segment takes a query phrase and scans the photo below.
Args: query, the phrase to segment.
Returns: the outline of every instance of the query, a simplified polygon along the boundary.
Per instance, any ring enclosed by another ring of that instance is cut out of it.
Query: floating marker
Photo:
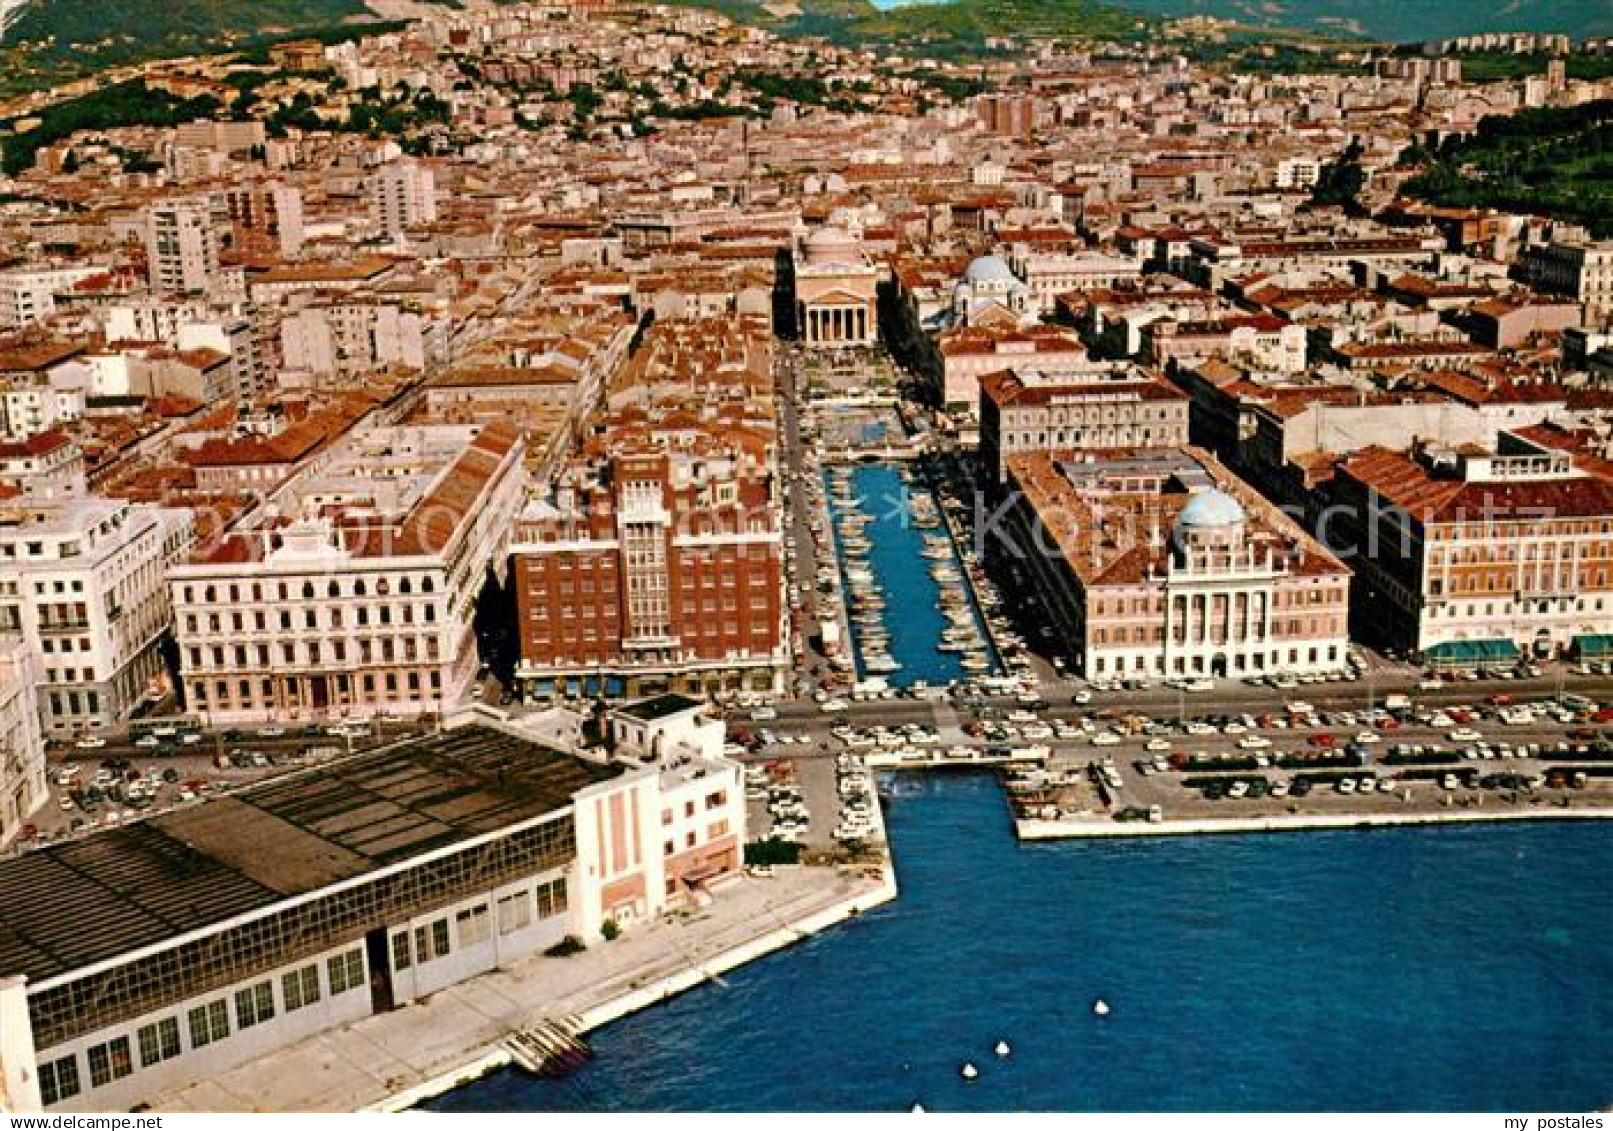
[[[971,1062],[965,1062],[960,1069],[960,1076],[967,1081],[973,1081],[978,1077],[979,1073],[975,1065]]]
[[[915,1101],[910,1109],[910,1113],[924,1113],[927,1111],[920,1102]]]
[[[1107,1016],[1110,1012],[1110,1007],[1104,999],[1098,998],[1093,1006],[1093,1013],[1098,1016]]]
[[[999,1040],[996,1045],[994,1051],[999,1058],[1004,1058],[1010,1055],[1011,1049],[1006,1040]]]

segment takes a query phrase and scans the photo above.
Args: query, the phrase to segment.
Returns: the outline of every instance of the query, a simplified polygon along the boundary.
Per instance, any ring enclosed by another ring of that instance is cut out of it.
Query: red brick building
[[[517,676],[528,696],[620,694],[778,689],[786,666],[780,526],[769,477],[720,450],[709,454],[655,451],[617,453],[605,461],[566,472],[556,496],[530,509],[519,524],[513,556],[521,645]]]

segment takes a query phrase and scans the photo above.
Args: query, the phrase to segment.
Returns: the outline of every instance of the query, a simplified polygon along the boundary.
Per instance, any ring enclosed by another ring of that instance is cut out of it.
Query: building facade
[[[1578,638],[1605,635],[1613,607],[1613,486],[1599,468],[1580,468],[1569,452],[1527,437],[1539,428],[1500,436],[1493,453],[1420,449],[1404,453],[1371,446],[1339,462],[1330,491],[1339,519],[1329,539],[1351,550],[1357,570],[1356,619],[1363,638],[1456,663],[1569,653]],[[1483,652],[1466,645],[1490,645]]]
[[[44,742],[37,698],[38,662],[32,646],[19,635],[0,636],[0,850],[14,841],[29,817],[49,800]]]
[[[982,464],[994,484],[1005,482],[1007,461],[1015,455],[1029,451],[1175,447],[1188,443],[1190,399],[1185,393],[1156,374],[1122,364],[1084,373],[1043,373],[1032,370],[1010,369],[984,377],[980,382],[980,449]]]
[[[1347,660],[1349,569],[1299,527],[1197,448],[1104,453],[1030,453],[1007,460],[1011,505],[1006,523],[986,544],[998,570],[1035,589],[1077,667],[1086,677],[1242,678],[1284,672],[1339,671]]]
[[[7,1017],[0,1053],[9,1111],[125,1111],[317,1034],[414,1002],[467,979],[524,960],[543,964],[542,951],[570,936],[587,945],[599,939],[608,919],[624,929],[673,907],[701,901],[737,871],[737,843],[743,839],[743,789],[737,766],[678,749],[665,762],[591,761],[486,725],[468,725],[264,783],[237,794],[1,862],[0,1015]],[[119,890],[87,883],[76,865],[87,851],[103,866],[145,878]],[[699,825],[698,866],[682,866],[688,826]],[[103,929],[89,933],[74,928],[91,906]],[[684,833],[669,853],[664,829]]]
[[[189,552],[194,531],[189,511],[156,508],[115,500],[81,498],[39,503],[14,502],[0,512],[0,632],[21,634],[37,657],[39,681],[38,699],[47,733],[58,738],[117,724],[148,694],[166,689],[167,679],[159,648],[171,620],[167,584],[168,571]]]
[[[657,693],[661,691],[779,690],[787,663],[780,522],[768,482],[725,459],[701,459],[667,453],[622,454],[565,488],[555,501],[535,503],[522,518],[512,552],[521,640],[520,680],[531,696]]]
[[[369,184],[371,217],[373,222],[388,239],[401,239],[408,227],[435,222],[437,214],[435,174],[429,167],[410,163],[401,163],[384,167],[372,177]]]
[[[1587,324],[1600,325],[1613,317],[1613,239],[1596,242],[1553,242],[1527,249],[1520,258],[1519,271],[1530,285],[1546,292],[1567,296],[1584,305]]]
[[[515,428],[503,423],[477,427],[378,428],[358,433],[282,486],[256,518],[172,572],[175,631],[187,707],[217,724],[386,715],[401,718],[439,714],[465,697],[480,665],[473,621],[477,603],[490,574],[505,571],[507,539],[524,494],[523,440]]]
[[[879,338],[876,302],[879,274],[857,238],[844,230],[830,227],[818,230],[802,240],[793,260],[793,281],[796,322],[801,340],[811,348],[840,348],[873,346]]]

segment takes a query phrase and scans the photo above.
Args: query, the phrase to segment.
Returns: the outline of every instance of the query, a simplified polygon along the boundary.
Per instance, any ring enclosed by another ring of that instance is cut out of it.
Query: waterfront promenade
[[[711,906],[682,918],[658,920],[567,958],[536,957],[451,987],[424,1000],[315,1037],[175,1093],[153,1098],[154,1111],[322,1111],[393,1110],[413,1104],[508,1062],[499,1042],[512,1031],[546,1018],[579,1017],[584,1031],[663,999],[896,897],[894,873],[888,866],[878,878],[826,868],[779,869],[773,878],[747,878],[721,891]]]
[[[1016,836],[1023,841],[1170,836],[1378,828],[1488,822],[1596,820],[1613,819],[1613,807],[1598,806],[1575,808],[1544,807],[1530,808],[1512,807],[1484,809],[1468,808],[1424,808],[1404,813],[1282,814],[1165,820],[1158,822],[1120,822],[1099,818],[1056,820],[1022,819],[1015,821]]]

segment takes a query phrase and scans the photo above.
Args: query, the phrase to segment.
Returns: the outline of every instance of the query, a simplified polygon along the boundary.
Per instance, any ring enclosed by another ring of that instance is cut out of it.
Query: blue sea
[[[440,1111],[906,1110],[917,1100],[932,1110],[1586,1110],[1613,1102],[1613,826],[1592,823],[1397,829],[1022,845],[1012,839],[1001,792],[989,776],[901,776],[888,815],[902,891],[899,901],[593,1035],[596,1060],[563,1081],[541,1082],[502,1072],[432,1103]],[[957,1075],[965,1059],[982,1068],[972,1085]],[[1090,1007],[1100,995],[1113,1007],[1102,1019]],[[1000,1061],[991,1050],[1000,1037],[1014,1050]]]
[[[1252,26],[1300,28],[1398,41],[1418,41],[1494,31],[1531,31],[1565,33],[1579,38],[1613,34],[1613,5],[1604,0],[1340,0],[1110,0],[1116,6],[1151,15],[1174,17],[1206,14]],[[871,0],[879,8],[897,7],[916,0]]]

